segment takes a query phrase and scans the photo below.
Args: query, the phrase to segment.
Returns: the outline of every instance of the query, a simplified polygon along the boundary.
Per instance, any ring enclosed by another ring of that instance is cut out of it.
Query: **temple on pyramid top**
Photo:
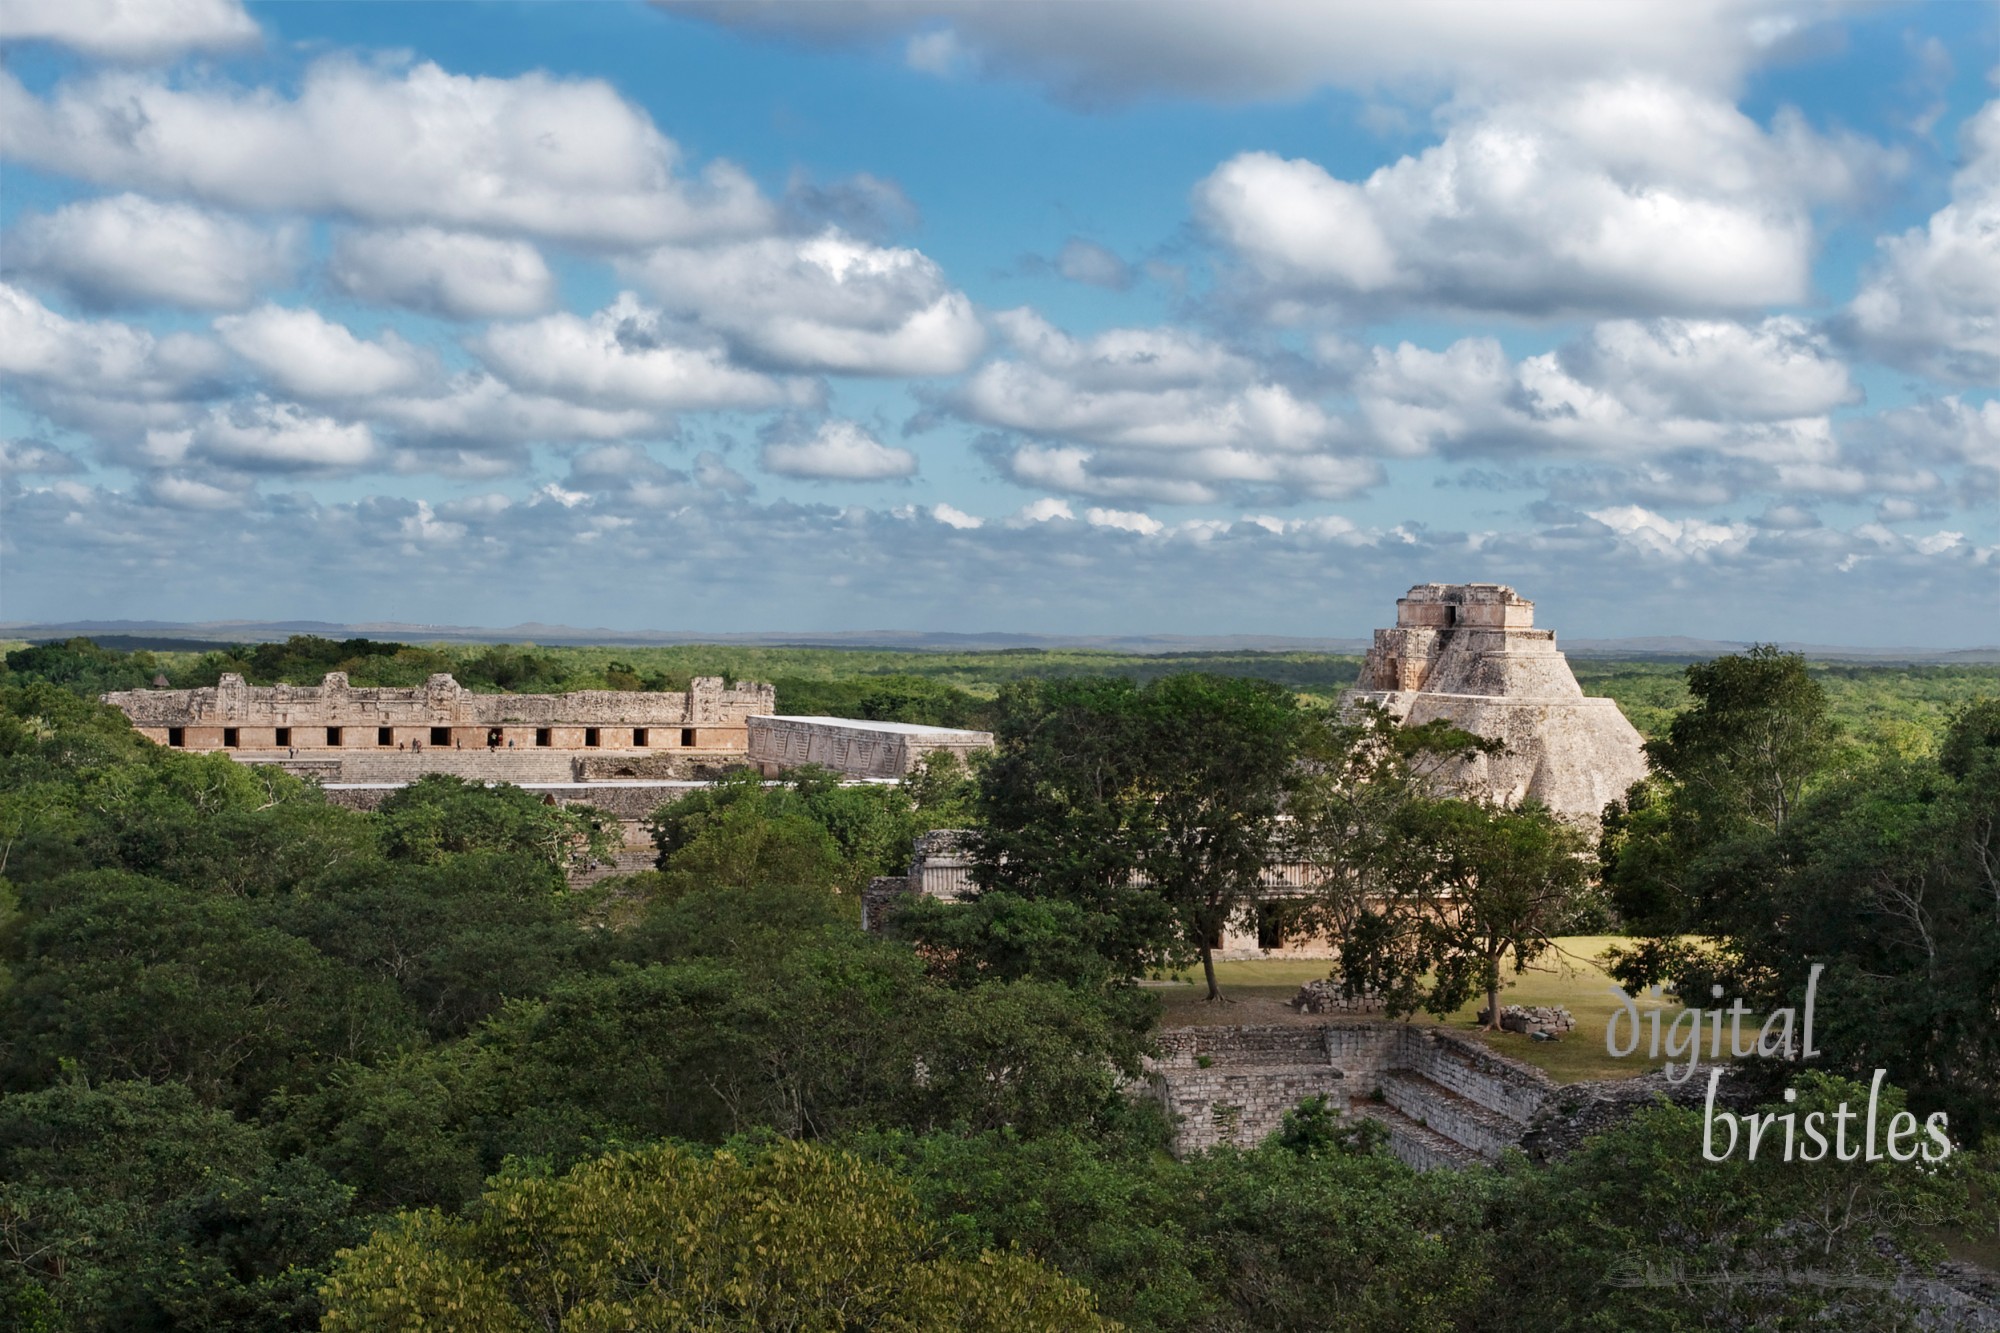
[[[1504,754],[1474,757],[1446,776],[1466,794],[1510,805],[1536,798],[1567,819],[1596,822],[1605,806],[1647,773],[1642,739],[1612,700],[1584,696],[1551,630],[1534,628],[1534,604],[1507,585],[1426,583],[1414,587],[1398,601],[1395,627],[1376,630],[1352,698],[1379,704],[1409,726],[1440,719],[1507,745]]]

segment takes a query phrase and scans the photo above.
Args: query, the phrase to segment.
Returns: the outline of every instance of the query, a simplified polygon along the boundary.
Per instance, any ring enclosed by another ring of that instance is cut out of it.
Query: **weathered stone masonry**
[[[1533,628],[1533,604],[1503,584],[1417,585],[1398,601],[1396,627],[1377,630],[1352,699],[1380,704],[1409,726],[1442,719],[1476,735],[1505,742],[1505,753],[1468,760],[1446,776],[1464,791],[1508,805],[1532,797],[1567,819],[1594,823],[1606,805],[1647,773],[1641,737],[1611,699],[1584,696],[1551,630]]]
[[[995,745],[992,733],[905,723],[812,716],[753,716],[748,719],[748,759],[768,777],[805,764],[818,765],[855,778],[898,780],[910,773],[929,754],[945,750],[963,761]]]
[[[1148,1090],[1177,1120],[1174,1151],[1184,1154],[1226,1144],[1251,1146],[1278,1130],[1286,1113],[1306,1096],[1321,1095],[1343,1113],[1383,1122],[1396,1155],[1420,1169],[1497,1161],[1506,1148],[1520,1145],[1556,1086],[1542,1071],[1494,1053],[1475,1040],[1435,1028],[1381,1021],[1257,1027],[1193,1027],[1160,1033],[1160,1054],[1147,1065]]]
[[[480,694],[467,690],[447,674],[434,675],[420,688],[355,688],[337,671],[315,686],[249,687],[240,675],[225,674],[212,689],[118,691],[102,698],[127,713],[141,734],[162,745],[200,751],[228,750],[245,759],[300,761],[325,781],[406,780],[433,771],[493,781],[551,781],[613,775],[606,770],[654,761],[647,776],[675,776],[673,759],[740,759],[747,748],[747,717],[774,710],[774,687],[750,682],[728,687],[720,677],[697,677],[683,693],[588,691],[559,695]]]

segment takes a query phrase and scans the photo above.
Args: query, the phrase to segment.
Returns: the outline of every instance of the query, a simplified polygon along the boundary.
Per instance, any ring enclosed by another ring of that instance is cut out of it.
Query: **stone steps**
[[[1528,1125],[1505,1114],[1482,1105],[1423,1076],[1407,1070],[1392,1070],[1381,1073],[1380,1082],[1386,1105],[1410,1119],[1438,1132],[1484,1161],[1497,1162],[1508,1147],[1519,1146]]]
[[[1349,1114],[1375,1120],[1389,1130],[1388,1146],[1398,1158],[1416,1170],[1457,1169],[1487,1165],[1487,1160],[1479,1154],[1384,1102],[1356,1098],[1349,1106]]]

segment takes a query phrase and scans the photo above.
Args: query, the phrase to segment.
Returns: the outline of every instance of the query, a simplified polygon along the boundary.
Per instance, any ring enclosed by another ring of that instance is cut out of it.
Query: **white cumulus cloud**
[[[474,371],[455,376],[434,391],[384,396],[366,405],[371,418],[393,429],[402,441],[500,450],[506,457],[518,456],[514,445],[607,441],[670,433],[670,425],[660,413],[648,409],[587,406],[544,395],[516,391],[492,375]]]
[[[988,362],[965,381],[950,399],[953,411],[970,421],[1035,437],[1010,447],[1001,461],[1005,472],[1023,485],[1095,498],[1135,498],[1170,503],[1205,503],[1240,490],[1278,490],[1334,498],[1351,495],[1381,480],[1378,464],[1338,453],[1344,425],[1317,402],[1270,378],[1255,361],[1191,331],[1176,328],[1112,329],[1087,339],[1073,338],[1030,311],[1016,310],[995,316],[1016,355]]]
[[[937,522],[954,529],[965,530],[977,529],[984,526],[984,520],[959,509],[947,503],[933,505],[930,511],[932,518]]]
[[[6,262],[8,269],[58,287],[84,305],[97,308],[156,304],[215,310],[241,309],[253,304],[266,289],[287,284],[296,270],[301,233],[294,224],[267,229],[215,211],[126,194],[69,204],[51,213],[25,215],[6,240]]]
[[[52,310],[20,288],[0,282],[0,375],[12,380],[7,390],[57,424],[93,433],[103,441],[184,423],[192,403],[211,392],[227,365],[224,351],[211,339],[182,331],[160,335],[120,321],[72,319]]]
[[[1564,348],[1513,362],[1492,337],[1464,338],[1437,352],[1406,343],[1374,349],[1354,384],[1357,412],[1375,446],[1389,454],[1565,454],[1607,461],[1680,451],[1697,451],[1771,463],[1827,463],[1839,453],[1829,412],[1860,397],[1845,367],[1817,334],[1790,317],[1774,317],[1753,325],[1704,320],[1609,321]]]
[[[1620,506],[1590,512],[1590,517],[1615,532],[1621,541],[1648,555],[1675,561],[1741,553],[1755,531],[1750,525],[1741,523],[1719,523],[1695,519],[1672,520],[1639,506]]]
[[[375,439],[366,423],[342,421],[293,403],[254,399],[215,407],[192,431],[188,455],[250,471],[326,471],[359,469],[377,460]]]
[[[1803,300],[1808,293],[1813,234],[1810,206],[1819,199],[1846,196],[1897,165],[1895,155],[1855,140],[1821,138],[1788,114],[1769,133],[1723,98],[1652,78],[1634,77],[1555,87],[1494,106],[1463,107],[1439,144],[1350,182],[1311,161],[1252,151],[1228,160],[1195,188],[1198,219],[1244,264],[1243,283],[1282,316],[1323,302],[1341,308],[1413,304],[1534,314],[1568,311],[1671,313],[1740,310]]]
[[[632,246],[765,230],[775,211],[743,172],[721,162],[692,177],[684,171],[679,147],[604,80],[561,80],[538,72],[507,78],[456,75],[426,61],[400,71],[334,57],[310,65],[296,99],[205,83],[182,87],[145,74],[108,73],[58,87],[46,101],[0,70],[0,151],[39,168],[78,178],[192,198],[224,207],[343,216],[367,222],[518,231],[587,245]]]
[[[1989,103],[1961,130],[1966,162],[1953,181],[1951,202],[1933,214],[1924,226],[1880,241],[1880,260],[1846,311],[1845,325],[1864,347],[1894,364],[1948,381],[1989,386],[2000,382],[2000,100]]]
[[[1157,534],[1165,528],[1165,524],[1142,512],[1116,510],[1095,507],[1085,510],[1085,521],[1093,526],[1110,528],[1145,535]]]
[[[546,311],[555,301],[555,280],[540,252],[530,243],[429,227],[346,232],[336,239],[328,269],[336,287],[359,299],[456,319],[528,316]]]
[[[473,343],[476,351],[498,375],[518,389],[605,408],[635,407],[669,411],[726,408],[758,408],[813,401],[816,392],[807,384],[783,382],[733,364],[724,350],[671,325],[657,309],[644,306],[633,293],[622,293],[611,305],[586,319],[564,311],[529,322],[494,327]]]
[[[712,247],[663,247],[625,266],[632,278],[669,311],[690,315],[725,335],[747,358],[782,369],[873,375],[924,376],[954,374],[967,368],[984,347],[985,333],[969,299],[950,285],[939,265],[917,250],[874,245],[832,229],[806,239],[778,236]]]
[[[266,305],[244,315],[228,316],[216,320],[216,329],[223,342],[284,394],[315,400],[363,398],[409,389],[425,378],[424,356],[394,333],[386,331],[378,342],[361,338],[313,310]]]
[[[258,25],[243,10],[239,0],[9,0],[0,10],[0,41],[41,40],[62,44],[94,58],[136,62],[164,61],[190,51],[228,51],[256,45],[261,34]]]
[[[911,451],[883,444],[855,422],[833,418],[821,424],[811,436],[795,440],[776,439],[766,443],[760,451],[759,464],[765,471],[780,475],[817,480],[874,481],[912,477],[918,472],[918,460]]]
[[[1704,85],[1726,86],[1765,54],[1801,29],[1819,11],[1789,0],[1636,0],[1606,5],[1530,0],[1500,5],[1434,0],[1330,7],[1322,0],[1095,0],[1091,3],[1011,0],[817,0],[813,3],[748,4],[726,0],[656,0],[664,6],[735,27],[829,42],[903,37],[906,64],[942,76],[964,65],[1038,84],[1062,99],[1092,105],[1160,94],[1238,101],[1289,100],[1326,85],[1369,90],[1474,83],[1494,86],[1628,68],[1664,72]]]

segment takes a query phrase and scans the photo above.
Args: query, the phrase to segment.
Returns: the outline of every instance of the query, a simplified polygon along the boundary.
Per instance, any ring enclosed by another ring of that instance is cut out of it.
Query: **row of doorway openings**
[[[431,727],[427,743],[433,748],[453,748],[456,744],[451,727]],[[295,728],[282,727],[274,729],[274,747],[289,749],[300,742],[294,740]],[[324,730],[324,745],[329,748],[343,748],[345,728],[328,726]],[[502,728],[492,728],[487,731],[486,749],[511,748],[512,742],[505,740]],[[651,728],[631,728],[632,748],[651,748]],[[376,732],[376,745],[382,749],[398,745],[393,727],[379,727]],[[605,729],[584,728],[584,747],[601,748]],[[536,728],[534,747],[548,748],[553,746],[553,728]],[[168,746],[178,749],[185,746],[185,728],[168,727]],[[240,748],[240,728],[223,728],[223,748]],[[681,748],[693,748],[696,744],[696,729],[683,727],[680,732]]]

